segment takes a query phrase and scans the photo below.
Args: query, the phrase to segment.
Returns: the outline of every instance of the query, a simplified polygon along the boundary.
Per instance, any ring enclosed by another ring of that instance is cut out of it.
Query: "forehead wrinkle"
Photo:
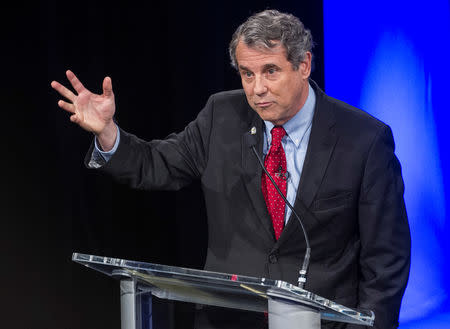
[[[278,45],[270,50],[266,47],[250,46],[241,41],[238,45],[236,54],[237,64],[239,70],[245,70],[251,72],[261,72],[268,69],[270,67],[275,67],[280,68],[284,65],[284,61],[287,61],[286,55],[286,51],[282,45]]]
[[[252,57],[267,56],[276,56],[281,53],[286,57],[287,53],[283,46],[279,45],[275,46],[274,48],[270,48],[259,46],[251,46],[247,45],[244,43],[239,43],[236,49],[241,48],[241,53],[242,51],[249,52],[256,52],[251,55]],[[248,48],[246,49],[242,49],[243,47]]]
[[[238,67],[240,70],[253,72],[254,70],[261,71],[265,71],[271,68],[280,68],[280,64],[272,61],[271,61],[264,63],[254,68],[251,68],[245,65],[239,64]],[[250,60],[249,60],[249,62],[254,62]]]

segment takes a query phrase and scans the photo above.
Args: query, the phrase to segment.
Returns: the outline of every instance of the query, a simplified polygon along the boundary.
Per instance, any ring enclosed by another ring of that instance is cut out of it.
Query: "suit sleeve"
[[[193,180],[201,176],[207,164],[210,133],[212,128],[214,95],[212,96],[194,121],[188,124],[186,128],[179,134],[172,134],[162,140],[144,141],[122,130],[120,132],[120,141],[117,150],[107,163],[97,169],[110,175],[117,181],[136,189],[157,190],[177,190],[188,184]],[[85,158],[85,165],[90,168],[89,164],[94,146],[92,144]]]
[[[383,126],[379,131],[372,144],[367,158],[361,190],[359,204],[359,222],[361,245],[360,262],[359,307],[373,310],[376,316],[374,328],[383,329],[397,328],[399,312],[404,291],[408,282],[410,263],[410,231],[403,197],[404,189],[400,163],[394,153],[394,143],[392,133],[389,127]]]

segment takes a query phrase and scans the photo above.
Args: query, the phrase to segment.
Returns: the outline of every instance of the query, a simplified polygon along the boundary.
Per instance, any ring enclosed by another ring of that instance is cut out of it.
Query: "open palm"
[[[51,86],[61,95],[66,98],[69,102],[62,100],[58,101],[58,105],[63,109],[71,113],[70,120],[79,125],[84,129],[98,135],[102,134],[106,128],[112,126],[115,109],[114,95],[112,89],[112,83],[110,78],[106,77],[103,82],[103,95],[98,95],[93,93],[86,89],[72,71],[68,70],[66,73],[68,79],[76,92],[76,94],[58,82],[52,81]]]

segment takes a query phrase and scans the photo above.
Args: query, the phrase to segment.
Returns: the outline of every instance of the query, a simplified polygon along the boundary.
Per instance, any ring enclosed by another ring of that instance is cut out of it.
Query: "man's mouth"
[[[271,102],[257,102],[259,103],[255,103],[255,105],[261,108],[265,108],[268,107],[274,103]]]

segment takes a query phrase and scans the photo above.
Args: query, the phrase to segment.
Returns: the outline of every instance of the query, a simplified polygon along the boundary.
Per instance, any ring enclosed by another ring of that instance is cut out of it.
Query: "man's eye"
[[[268,72],[267,70],[268,74],[272,74],[276,73],[277,70],[274,68],[270,68],[269,70],[268,68]]]
[[[243,73],[245,74],[244,75],[249,78],[252,77],[252,73],[247,71]]]

